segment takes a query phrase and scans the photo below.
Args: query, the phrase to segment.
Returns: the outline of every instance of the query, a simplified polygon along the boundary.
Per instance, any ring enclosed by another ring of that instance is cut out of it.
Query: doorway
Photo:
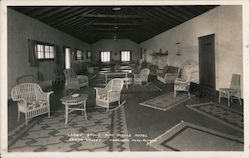
[[[202,91],[214,95],[216,94],[216,90],[215,71],[215,48],[214,43],[215,39],[215,34],[213,34],[204,36],[198,38],[199,42],[199,72],[200,86]]]

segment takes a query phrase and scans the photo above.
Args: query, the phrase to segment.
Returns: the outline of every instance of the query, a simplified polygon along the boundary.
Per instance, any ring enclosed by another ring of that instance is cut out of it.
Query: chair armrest
[[[46,96],[49,96],[55,92],[53,91],[49,91],[51,92],[44,92],[48,95]]]
[[[175,79],[175,83],[179,84],[177,83],[184,84],[190,82],[189,80],[184,81],[179,78],[177,78]]]
[[[102,88],[94,87],[95,91],[96,89],[96,94],[99,96],[101,96],[99,95],[107,92],[106,88]]]
[[[12,98],[13,101],[18,102],[27,102],[25,99],[21,98],[16,98],[18,99]]]

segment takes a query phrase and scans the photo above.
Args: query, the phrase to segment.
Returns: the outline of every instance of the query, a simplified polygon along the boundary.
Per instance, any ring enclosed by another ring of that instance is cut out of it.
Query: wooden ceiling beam
[[[165,20],[171,20],[173,23],[173,20],[175,24],[176,22],[176,24],[181,22],[181,20],[176,16],[172,14],[170,14],[166,11],[162,10],[162,8],[160,7],[153,7],[154,11],[155,9],[156,11],[161,13],[162,14],[162,18],[163,16]]]
[[[174,6],[169,6],[171,7],[160,7],[160,8],[169,13],[177,17],[177,18],[183,20],[181,21],[186,21],[189,17],[180,13],[174,9]]]
[[[85,13],[81,15],[82,17],[89,18],[136,18],[134,19],[139,18],[144,18],[143,16],[133,15],[118,14],[87,14]]]
[[[39,8],[35,11],[32,13],[30,13],[30,16],[35,17],[39,20],[40,20],[40,16],[42,15],[46,15],[47,12],[52,10],[56,8],[57,7],[43,7]]]
[[[50,11],[47,13],[43,15],[40,15],[39,19],[42,20],[42,21],[50,18],[57,14],[60,14],[66,11],[71,9],[71,7],[57,7],[57,8],[51,11]]]
[[[136,12],[141,15],[143,15],[147,17],[147,19],[149,19],[153,22],[157,24],[159,25],[157,26],[161,26],[165,27],[165,24],[158,20],[158,18],[156,18],[153,16],[151,15],[153,14],[148,14],[148,12],[147,12],[143,9],[140,8],[142,7],[133,7],[132,9]]]
[[[80,16],[76,16],[74,17],[73,17],[64,21],[65,22],[60,23],[60,27],[64,29],[65,28],[69,27],[73,27],[79,24],[80,23],[89,23],[90,21],[89,19],[85,19]],[[96,9],[92,10],[87,11],[93,13],[94,13],[99,11]]]
[[[152,9],[151,7],[149,11],[147,8],[146,10],[149,14],[153,14],[151,15],[157,18],[159,18],[157,19],[164,23],[165,26],[174,26],[176,24],[176,20],[170,19],[172,18],[167,19],[164,17],[167,17],[163,15],[156,10],[155,10],[153,6]]]
[[[113,22],[115,23],[107,22],[92,22],[94,23],[90,23],[89,25],[98,26],[134,26],[143,25],[140,23],[134,23],[136,22],[132,23],[121,23]]]
[[[174,7],[176,11],[180,13],[180,14],[187,15],[189,20],[190,17],[193,17],[197,14],[195,10],[196,9],[192,9],[192,10],[188,8],[185,6],[183,7]]]
[[[87,8],[81,8],[76,10],[78,11],[73,11],[67,14],[68,15],[63,15],[60,17],[59,17],[53,21],[51,21],[51,24],[55,26],[59,26],[64,24],[73,19],[81,18],[81,16],[80,16],[83,12],[87,12],[92,11],[97,8],[91,8],[85,7]]]
[[[92,28],[92,30],[97,31],[112,31],[116,32],[125,31],[133,31],[136,29],[128,28],[120,28],[116,29],[112,28]]]

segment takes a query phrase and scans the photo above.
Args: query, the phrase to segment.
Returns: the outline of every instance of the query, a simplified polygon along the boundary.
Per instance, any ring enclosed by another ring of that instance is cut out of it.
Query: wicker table
[[[65,106],[65,124],[67,124],[68,118],[68,114],[73,111],[80,110],[78,111],[82,111],[82,116],[84,111],[85,115],[85,119],[87,120],[86,107],[86,101],[88,97],[88,95],[86,94],[79,94],[79,96],[75,97],[71,96],[73,95],[64,96],[64,97],[60,99]]]
[[[129,70],[122,70],[124,71],[111,72],[107,72],[105,71],[98,73],[104,75],[105,77],[105,84],[109,83],[108,82],[108,76],[124,75],[123,82],[124,80],[127,90],[128,88],[128,83],[129,85],[128,81],[129,82],[128,74],[131,73]]]

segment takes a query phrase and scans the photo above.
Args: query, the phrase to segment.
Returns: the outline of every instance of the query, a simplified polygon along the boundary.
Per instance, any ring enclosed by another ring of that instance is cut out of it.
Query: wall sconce
[[[177,43],[176,44],[176,55],[179,56],[182,54],[181,45],[181,43],[179,42]]]

